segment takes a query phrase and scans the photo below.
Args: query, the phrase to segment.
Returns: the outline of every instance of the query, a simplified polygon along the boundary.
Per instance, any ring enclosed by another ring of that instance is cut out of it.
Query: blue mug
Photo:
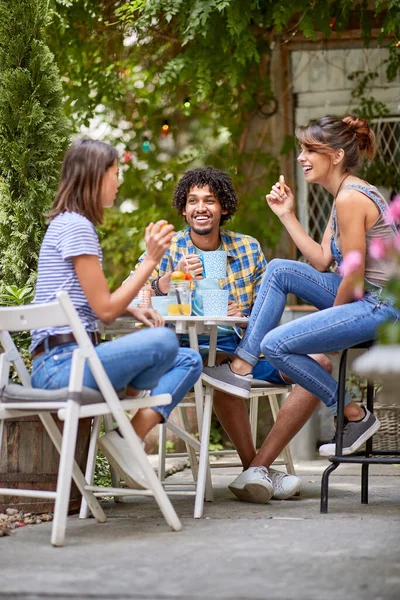
[[[215,251],[206,251],[199,256],[203,265],[203,273],[205,278],[210,279],[224,279],[227,275],[227,254],[225,250],[219,250]]]

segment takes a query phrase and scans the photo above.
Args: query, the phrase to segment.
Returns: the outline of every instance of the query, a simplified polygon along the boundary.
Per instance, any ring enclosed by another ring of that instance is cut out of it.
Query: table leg
[[[206,385],[205,394],[203,420],[201,435],[201,439],[199,463],[195,502],[194,518],[200,518],[203,516],[204,500],[206,489],[207,476],[210,474],[209,459],[209,452],[208,447],[210,432],[212,409],[212,399],[213,389]]]
[[[195,400],[197,419],[199,431],[200,434],[202,428],[203,414],[203,388],[201,379],[199,379],[194,386]],[[198,352],[199,350],[198,342],[198,338],[195,324],[188,325],[188,331],[190,347],[194,350]]]

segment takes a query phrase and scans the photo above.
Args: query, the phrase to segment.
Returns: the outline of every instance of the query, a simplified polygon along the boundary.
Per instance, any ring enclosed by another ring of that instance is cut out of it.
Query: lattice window
[[[400,175],[400,118],[391,118],[381,119],[373,123],[373,128],[375,132],[376,136],[378,150],[377,155],[389,164],[393,165]]]

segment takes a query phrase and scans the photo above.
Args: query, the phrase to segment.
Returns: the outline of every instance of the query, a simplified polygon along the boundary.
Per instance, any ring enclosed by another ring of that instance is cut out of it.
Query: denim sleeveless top
[[[358,184],[349,184],[342,189],[356,189],[372,200],[378,208],[380,213],[378,219],[366,233],[366,251],[365,274],[365,288],[373,291],[382,288],[389,278],[391,266],[390,261],[383,259],[378,260],[370,256],[368,250],[372,239],[377,238],[384,240],[389,240],[393,238],[397,231],[395,225],[387,223],[384,217],[384,213],[387,207],[387,203],[375,186],[366,186]],[[337,224],[336,213],[336,206],[333,207],[332,220],[331,252],[334,259],[339,265],[343,259],[341,251],[340,232]]]

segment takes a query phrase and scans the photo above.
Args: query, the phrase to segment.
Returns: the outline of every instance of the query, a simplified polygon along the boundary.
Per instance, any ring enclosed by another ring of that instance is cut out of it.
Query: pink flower
[[[400,252],[400,232],[399,230],[396,234],[394,241],[394,246],[397,251]]]
[[[386,220],[390,223],[399,223],[400,221],[400,195],[397,195],[389,205],[385,212],[385,216]]]
[[[387,252],[387,248],[385,242],[385,241],[380,238],[373,238],[369,246],[368,252],[371,257],[377,260],[379,260],[385,257]]]
[[[363,298],[365,292],[363,283],[359,283],[354,287],[353,291],[353,295],[355,300],[359,300]]]
[[[354,272],[361,266],[362,262],[362,257],[361,252],[357,251],[349,251],[344,258],[338,269],[341,275],[345,276]]]

